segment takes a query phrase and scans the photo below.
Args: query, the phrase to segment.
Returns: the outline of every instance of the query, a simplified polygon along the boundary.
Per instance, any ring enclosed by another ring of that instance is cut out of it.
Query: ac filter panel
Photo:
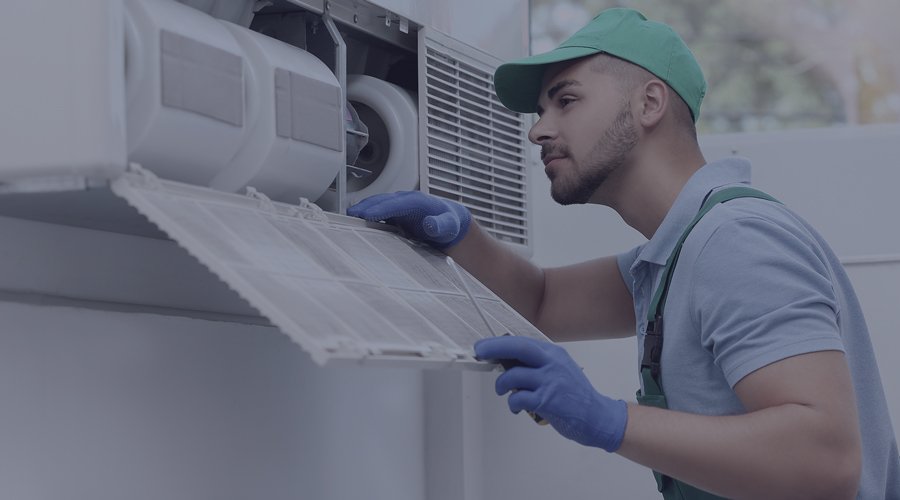
[[[139,170],[126,173],[112,183],[112,190],[155,224],[301,347],[320,365],[338,360],[362,363],[382,362],[407,366],[489,369],[494,366],[474,359],[473,342],[501,332],[547,340],[542,333],[468,273],[457,274],[443,254],[372,224],[354,218],[326,213],[313,204],[298,206],[274,202],[261,195],[240,195],[156,178],[151,174]]]

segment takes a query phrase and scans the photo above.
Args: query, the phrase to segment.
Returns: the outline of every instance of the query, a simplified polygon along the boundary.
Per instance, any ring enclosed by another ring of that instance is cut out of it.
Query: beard
[[[605,130],[602,136],[590,151],[583,162],[575,162],[565,146],[549,146],[552,152],[559,152],[572,159],[574,168],[569,172],[562,172],[551,179],[551,196],[560,205],[582,204],[587,203],[610,175],[622,168],[628,155],[637,143],[638,139],[629,110],[631,105],[626,102],[611,125]]]

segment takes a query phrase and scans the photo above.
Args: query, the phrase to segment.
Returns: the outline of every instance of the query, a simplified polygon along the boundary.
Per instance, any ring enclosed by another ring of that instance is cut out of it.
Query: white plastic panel
[[[504,61],[520,58],[529,55],[529,0],[493,0],[486,2],[479,0],[434,0],[420,3],[428,10],[426,26],[433,28],[450,37]]]
[[[84,0],[76,2],[4,2],[0,22],[0,60],[2,64],[3,80],[0,98],[0,181],[7,182],[28,178],[89,176],[99,178],[112,178],[126,168],[125,127],[123,10],[121,0]]]
[[[897,203],[897,145],[900,140],[900,125],[880,125],[852,126],[746,134],[719,134],[701,137],[701,145],[706,158],[711,159],[735,155],[748,158],[753,163],[753,183],[784,202],[812,224],[826,239],[845,265],[868,260],[894,260],[900,253],[900,231],[880,228],[896,227]]]
[[[316,199],[325,192],[344,163],[342,88],[330,68],[310,53],[232,23],[223,22],[186,5],[168,0],[127,0],[125,25],[128,158],[164,178],[236,192],[251,184],[273,199],[294,201],[301,197]],[[296,163],[299,156],[305,159],[302,168]]]
[[[112,183],[112,189],[193,255],[263,315],[306,350],[319,365],[335,359],[362,361],[374,360],[440,366],[491,367],[474,359],[473,342],[499,331],[545,339],[541,333],[479,282],[463,272],[467,285],[491,326],[486,324],[443,254],[353,218],[324,213],[313,205],[302,207],[272,202],[263,197],[241,196],[159,179],[141,170],[124,175]]]

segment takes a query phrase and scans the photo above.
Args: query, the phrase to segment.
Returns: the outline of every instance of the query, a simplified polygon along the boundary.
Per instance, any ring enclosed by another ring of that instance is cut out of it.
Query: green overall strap
[[[777,200],[765,193],[749,187],[734,187],[722,189],[708,196],[697,214],[685,229],[676,244],[664,267],[660,281],[648,309],[647,324],[642,358],[640,367],[643,391],[638,391],[637,398],[639,404],[658,407],[664,409],[668,408],[661,382],[661,358],[663,343],[663,313],[672,277],[684,242],[696,224],[716,205],[737,198],[757,198],[777,202]],[[654,471],[654,475],[658,488],[665,500],[711,500],[721,498]]]

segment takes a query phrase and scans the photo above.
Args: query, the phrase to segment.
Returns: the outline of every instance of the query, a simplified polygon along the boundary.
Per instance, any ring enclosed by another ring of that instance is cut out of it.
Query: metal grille
[[[469,208],[473,216],[483,228],[501,240],[530,248],[528,191],[524,118],[503,107],[494,94],[492,73],[461,61],[440,44],[426,40],[425,90],[426,120],[425,126],[427,159],[425,175],[429,192],[460,202]]]

